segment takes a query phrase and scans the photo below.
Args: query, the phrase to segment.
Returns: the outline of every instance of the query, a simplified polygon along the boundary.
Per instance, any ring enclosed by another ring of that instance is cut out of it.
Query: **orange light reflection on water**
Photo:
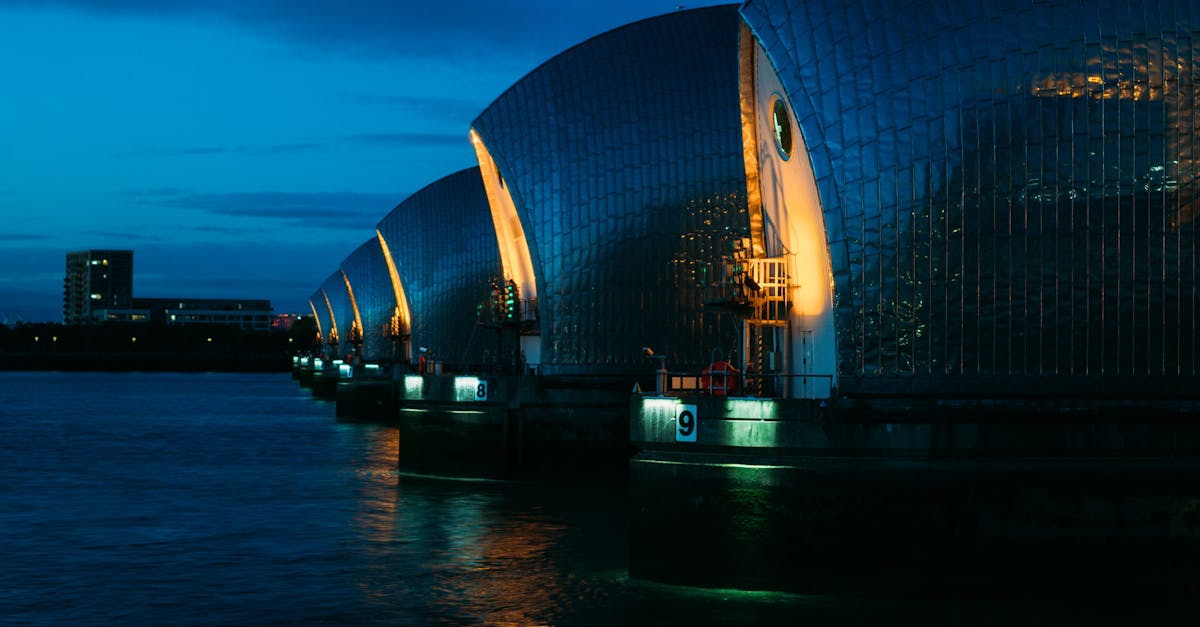
[[[397,470],[399,430],[385,426],[370,435],[364,458],[356,465],[357,487],[356,508],[352,515],[354,558],[360,561],[355,570],[361,575],[354,583],[367,605],[383,609],[414,603],[413,593],[423,597],[429,615],[448,617],[486,617],[486,625],[525,625],[550,624],[562,605],[563,582],[569,580],[568,565],[555,557],[568,529],[536,505],[514,499],[506,487],[488,484],[417,479],[400,481]],[[410,583],[397,579],[398,564],[415,559],[414,572],[431,573],[434,585],[414,591]]]
[[[552,614],[560,606],[561,584],[567,574],[549,555],[565,533],[565,526],[543,520],[494,520],[487,506],[473,509],[478,517],[471,526],[479,533],[458,545],[459,554],[449,556],[462,566],[460,570],[443,573],[441,591],[437,599],[437,614],[453,615],[457,613],[487,617],[488,624],[503,625],[532,625],[552,623]]]

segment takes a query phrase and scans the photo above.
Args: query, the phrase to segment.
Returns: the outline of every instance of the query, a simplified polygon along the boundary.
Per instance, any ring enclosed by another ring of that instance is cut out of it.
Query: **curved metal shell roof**
[[[738,83],[739,19],[734,5],[672,13],[615,29],[563,52],[521,79],[485,110],[472,124],[507,183],[531,251],[539,292],[543,370],[565,372],[626,371],[648,367],[640,352],[644,344],[669,357],[672,369],[705,365],[713,348],[729,349],[737,340],[737,329],[728,315],[701,312],[702,288],[711,278],[711,261],[725,253],[733,240],[748,236]]]
[[[959,2],[809,1],[750,0],[740,11],[780,74],[810,152],[827,226],[834,274],[840,369],[846,386],[869,390],[877,382],[962,386],[971,380],[1008,381],[1016,392],[1038,385],[1061,388],[1065,381],[1184,379],[1200,375],[1196,202],[1200,164],[1198,85],[1200,81],[1200,2],[1175,0],[1028,2],[981,0]]]

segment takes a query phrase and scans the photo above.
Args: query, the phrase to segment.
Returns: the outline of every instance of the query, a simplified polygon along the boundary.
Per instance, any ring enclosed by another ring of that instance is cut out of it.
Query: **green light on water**
[[[673,465],[678,465],[698,467],[719,468],[751,470],[784,470],[796,468],[792,466],[761,464],[719,463],[704,463],[651,459],[638,459],[633,462],[638,463]]]
[[[494,483],[499,484],[504,483],[508,483],[508,480],[502,479],[495,479],[480,477],[461,477],[446,475],[424,474],[404,471],[400,471],[395,474],[400,478],[406,478],[422,480],[470,483]]]
[[[693,599],[700,601],[723,601],[765,603],[774,604],[784,602],[791,604],[810,601],[816,604],[824,604],[824,597],[817,595],[807,595],[778,591],[729,588],[705,588],[631,579],[629,582],[653,591],[657,597],[676,597],[682,600]]]

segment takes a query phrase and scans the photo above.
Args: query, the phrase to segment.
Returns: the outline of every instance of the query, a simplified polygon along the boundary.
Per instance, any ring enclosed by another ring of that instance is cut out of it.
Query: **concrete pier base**
[[[701,398],[672,400],[635,397],[631,434],[639,450],[630,463],[631,525],[630,572],[633,577],[678,584],[820,593],[894,593],[1119,594],[1163,600],[1180,600],[1200,591],[1200,460],[1196,454],[1199,431],[1186,402],[1173,410],[1089,407],[1089,420],[1061,407],[1016,412],[1017,408],[940,407],[936,415],[900,403],[844,409],[814,403]],[[695,442],[679,441],[678,406],[686,406],[698,416]]]
[[[337,368],[328,366],[314,370],[311,383],[311,390],[314,397],[330,400],[336,399],[338,378],[339,380]]]
[[[336,391],[336,414],[339,421],[350,422],[373,422],[395,424],[398,416],[393,382],[390,378],[382,377],[367,378],[356,375],[353,379],[338,380]]]
[[[294,371],[294,375],[300,386],[306,388],[311,388],[313,383],[314,375],[314,367],[309,363],[303,363]]]
[[[613,389],[557,386],[554,381],[536,376],[507,376],[497,377],[408,375],[399,379],[399,469],[405,472],[446,476],[501,479],[543,479],[624,480],[632,451],[628,437],[628,391]]]

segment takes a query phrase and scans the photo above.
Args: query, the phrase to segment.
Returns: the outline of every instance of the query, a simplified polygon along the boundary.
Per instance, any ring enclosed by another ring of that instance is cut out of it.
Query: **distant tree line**
[[[302,318],[288,331],[253,331],[225,325],[178,325],[120,322],[107,322],[95,325],[70,326],[54,323],[19,324],[12,327],[0,325],[0,369],[131,370],[285,371],[290,367],[292,355],[311,346],[317,333],[313,321]]]

